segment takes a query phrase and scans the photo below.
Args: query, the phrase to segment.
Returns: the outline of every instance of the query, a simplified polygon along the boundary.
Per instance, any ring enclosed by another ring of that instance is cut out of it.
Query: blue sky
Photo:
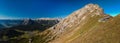
[[[65,17],[72,13],[74,11],[81,8],[82,7],[89,3],[94,3],[99,5],[104,9],[105,13],[109,14],[113,16],[114,16],[120,13],[120,0],[0,0],[0,19],[7,19],[22,18],[40,18],[47,17],[51,18],[58,17]]]

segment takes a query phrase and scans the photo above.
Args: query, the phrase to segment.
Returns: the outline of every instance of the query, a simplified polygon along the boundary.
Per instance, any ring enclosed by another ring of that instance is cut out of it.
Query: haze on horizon
[[[105,13],[108,14],[113,15],[111,16],[115,16],[120,13],[120,8],[119,4],[120,0],[88,0],[90,1],[86,0],[0,0],[0,19],[9,19],[24,18],[40,18],[47,17],[52,18],[59,17],[63,17],[63,18],[70,14],[74,11],[79,9],[87,4],[92,3],[100,5],[100,7],[101,7],[103,8]]]

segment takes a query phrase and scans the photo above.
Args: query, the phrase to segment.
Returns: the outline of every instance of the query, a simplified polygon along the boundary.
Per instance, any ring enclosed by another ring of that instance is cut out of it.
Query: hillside
[[[119,29],[120,27],[119,18],[120,20],[119,16],[113,17],[104,13],[103,9],[101,8],[96,4],[89,4],[84,7],[74,12],[63,20],[64,21],[61,21],[56,25],[45,31],[49,31],[48,30],[52,32],[49,32],[51,36],[49,39],[51,41],[48,43],[120,43],[120,39],[119,35],[120,37],[119,32],[120,34]],[[45,37],[47,37],[46,35]],[[47,38],[46,40],[48,40]]]
[[[120,36],[119,38],[120,34],[119,36],[120,32],[120,28],[119,30],[120,26],[120,21],[119,23],[120,19],[119,21],[120,17],[119,15],[117,16],[112,18],[105,22],[98,22],[98,24],[94,26],[89,27],[89,30],[84,33],[80,34],[79,32],[79,35],[81,35],[71,41],[73,43],[120,43]],[[79,26],[79,28],[80,28],[80,27]],[[84,28],[83,27],[83,29],[84,29]],[[80,31],[81,31],[81,30],[80,29]]]

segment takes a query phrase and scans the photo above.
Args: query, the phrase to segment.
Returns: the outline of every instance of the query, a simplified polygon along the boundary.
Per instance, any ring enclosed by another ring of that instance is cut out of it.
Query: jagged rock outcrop
[[[100,22],[105,22],[109,19],[113,17],[111,16],[107,16],[98,20]]]

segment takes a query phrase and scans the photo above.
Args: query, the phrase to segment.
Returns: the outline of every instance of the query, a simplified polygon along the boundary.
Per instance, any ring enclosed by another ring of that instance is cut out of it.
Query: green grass
[[[120,28],[119,30],[120,26],[120,21],[119,23],[120,19],[120,16],[115,16],[117,17],[112,18],[107,21],[103,23],[104,22],[100,22],[94,23],[96,22],[92,23],[86,23],[86,25],[85,25],[78,31],[76,33],[80,33],[80,36],[73,40],[72,42],[75,43],[79,43],[77,42],[84,43],[120,43],[120,36],[119,38],[120,34]],[[91,28],[94,27],[96,28]],[[89,30],[92,29],[91,31]],[[77,35],[79,34],[75,34]],[[95,19],[94,18],[94,20],[95,20]],[[93,21],[93,20],[92,19],[92,21]],[[92,26],[91,27],[91,25],[92,25]]]

